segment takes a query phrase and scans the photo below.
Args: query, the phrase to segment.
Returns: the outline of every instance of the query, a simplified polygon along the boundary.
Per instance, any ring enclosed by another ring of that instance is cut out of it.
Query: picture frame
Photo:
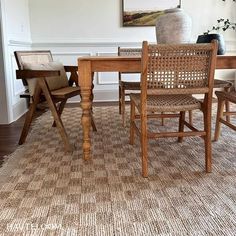
[[[143,26],[155,26],[155,24],[157,20],[160,15],[164,14],[164,11],[168,9],[179,8],[181,7],[181,0],[128,0],[122,0],[122,23],[124,27]]]

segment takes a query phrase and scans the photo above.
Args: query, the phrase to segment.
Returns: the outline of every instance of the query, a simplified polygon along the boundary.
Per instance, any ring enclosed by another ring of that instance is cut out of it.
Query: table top
[[[78,61],[85,61],[98,62],[102,62],[106,61],[108,62],[115,61],[119,62],[124,61],[129,62],[140,62],[141,58],[140,56],[84,56],[86,57],[82,57],[78,58]],[[217,55],[216,68],[217,69],[236,69],[236,57],[234,54],[233,56],[227,55]]]

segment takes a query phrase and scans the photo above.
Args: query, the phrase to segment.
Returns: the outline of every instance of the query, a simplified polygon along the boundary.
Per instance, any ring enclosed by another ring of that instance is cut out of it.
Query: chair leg
[[[91,115],[92,113],[91,118],[91,122],[92,128],[94,132],[97,132],[97,129],[94,121],[93,114],[93,105],[91,108]],[[94,72],[92,72],[92,84],[91,97],[90,98],[93,103],[94,96],[93,92],[94,86]]]
[[[42,79],[40,80],[39,81],[40,85],[43,91],[45,97],[48,103],[50,109],[52,113],[54,119],[56,123],[56,127],[58,128],[59,133],[61,136],[65,146],[66,151],[71,151],[71,147],[69,141],[69,140],[64,127],[61,119],[56,108],[56,106],[51,97],[50,92],[47,86],[45,81]]]
[[[189,113],[189,124],[192,125],[193,125],[193,117],[192,110],[190,110]]]
[[[205,107],[203,112],[204,114],[204,129],[206,133],[205,138],[204,136],[205,148],[205,169],[207,173],[211,172],[212,166],[212,152],[211,135],[211,109],[212,109],[211,105],[208,105],[208,107]]]
[[[230,112],[230,102],[229,101],[225,101],[225,110],[226,112]],[[226,115],[226,121],[229,122],[230,122],[230,115]],[[229,92],[230,92],[230,88],[226,87],[228,88],[224,88],[224,91]]]
[[[122,86],[121,91],[121,108],[122,122],[123,126],[125,126],[125,90]]]
[[[230,102],[229,101],[225,101],[225,108],[226,112],[230,112]],[[230,115],[226,115],[226,121],[229,122],[230,122]]]
[[[21,145],[24,143],[28,134],[29,130],[33,117],[34,114],[36,109],[37,105],[39,102],[40,97],[41,89],[37,83],[34,95],[34,99],[32,103],[30,105],[28,112],[27,112],[23,128],[21,134],[18,144]]]
[[[148,164],[147,147],[147,116],[146,114],[142,114],[141,117],[141,147],[142,163],[142,176],[144,177],[148,177]]]
[[[67,99],[66,99],[62,101],[61,101],[59,105],[58,112],[58,113],[60,117],[64,109],[65,105],[67,101]],[[56,127],[56,123],[54,120],[52,127]]]
[[[121,114],[121,109],[122,105],[121,98],[121,87],[119,84],[119,114]]]
[[[97,132],[97,130],[94,119],[93,114],[91,117],[91,122],[92,128],[94,132]]]
[[[161,125],[164,126],[164,118],[162,116],[161,121]],[[164,114],[164,112],[161,112],[161,114]]]
[[[131,108],[130,117],[130,144],[133,145],[134,143],[134,139],[135,131],[134,127],[135,123],[134,125],[135,119],[135,106],[133,101],[132,100],[131,98],[131,104],[130,108],[131,106],[130,110]]]
[[[179,124],[179,132],[183,132],[184,131],[184,127],[185,115],[185,111],[181,111],[180,113]],[[183,141],[183,137],[178,137],[178,142],[182,142]]]
[[[218,141],[220,133],[221,124],[220,120],[223,116],[223,110],[225,102],[224,100],[218,98],[218,102],[217,113],[216,121],[215,130],[214,141]]]

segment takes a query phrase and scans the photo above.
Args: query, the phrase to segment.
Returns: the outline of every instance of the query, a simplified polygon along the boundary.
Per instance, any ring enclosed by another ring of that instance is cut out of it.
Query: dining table
[[[92,142],[90,133],[91,131],[91,121],[93,101],[93,76],[95,72],[122,72],[131,73],[129,72],[137,73],[141,72],[141,56],[87,56],[78,58],[78,82],[80,87],[81,93],[81,103],[82,113],[81,120],[83,135],[83,142],[82,146],[83,150],[83,157],[86,161],[91,158],[91,144]],[[216,62],[216,69],[236,69],[236,56],[232,55],[218,55]]]

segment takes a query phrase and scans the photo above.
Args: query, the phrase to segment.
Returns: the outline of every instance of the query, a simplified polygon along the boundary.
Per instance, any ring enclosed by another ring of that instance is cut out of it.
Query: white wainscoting
[[[54,60],[58,60],[67,65],[77,65],[77,59],[82,56],[111,55],[116,55],[118,46],[127,47],[141,47],[141,42],[108,41],[101,39],[86,40],[74,39],[62,41],[64,40],[56,40],[52,40],[33,42],[32,45],[27,42],[11,41],[10,46],[12,48],[29,48],[31,45],[32,50],[51,50]],[[114,72],[100,72],[94,74],[94,101],[118,101],[118,73]],[[232,40],[230,41],[226,41],[227,49],[227,54],[236,54],[236,41]],[[216,77],[221,78],[231,78],[234,72],[233,70],[228,72],[218,71],[216,73]],[[21,85],[14,78],[14,96],[17,96],[21,91]],[[74,102],[80,101],[79,95],[69,101]],[[13,61],[11,66],[15,66]],[[13,79],[14,75],[11,76]]]
[[[83,56],[108,55],[113,55],[117,54],[117,50],[118,46],[125,47],[141,47],[142,42],[135,42],[113,41],[109,41],[102,39],[86,39],[88,40],[83,39],[59,40],[60,39],[52,41],[52,40],[43,42],[43,40],[41,40],[32,44],[32,49],[44,49],[51,50],[53,55],[54,59],[59,60],[65,64],[72,65],[77,65],[77,58]],[[118,101],[118,73],[114,72],[99,72],[94,74],[94,101]],[[227,54],[236,55],[236,40],[230,40],[226,42],[227,50]],[[216,71],[216,77],[224,79],[232,78],[234,75],[234,70],[225,72],[225,71]],[[78,97],[69,100],[73,102],[78,101],[81,99]],[[134,78],[139,75],[133,75],[134,80],[138,78]]]
[[[19,96],[24,90],[21,80],[16,80],[15,74],[15,70],[17,67],[14,55],[14,51],[19,50],[51,50],[52,53],[55,60],[61,61],[64,65],[77,65],[77,58],[84,56],[109,55],[116,55],[118,46],[125,47],[141,47],[141,42],[123,42],[113,41],[109,42],[99,39],[94,41],[78,40],[68,40],[64,42],[58,40],[43,42],[33,43],[26,41],[18,41],[10,40],[8,44],[7,70],[6,74],[8,82],[8,91],[10,91],[11,99],[10,98],[11,114],[9,123],[19,118],[27,109],[25,99],[20,99]],[[103,73],[105,72],[100,72],[94,74],[94,101],[118,101],[118,73],[114,72]],[[223,71],[216,71],[216,78],[226,79],[234,77],[235,70],[228,70],[227,72]],[[235,39],[230,41],[226,41],[227,50],[227,54],[232,55],[236,55],[236,43]],[[76,102],[80,101],[80,97],[78,96],[70,100],[70,102]],[[135,81],[139,75],[132,75]]]
[[[26,100],[22,98],[20,98],[20,95],[25,89],[23,85],[21,80],[17,80],[15,72],[17,68],[17,64],[14,55],[14,51],[21,50],[31,50],[31,44],[33,43],[26,41],[18,41],[10,40],[8,43],[8,49],[7,62],[6,60],[8,70],[6,72],[6,76],[8,81],[8,85],[11,96],[10,103],[8,104],[12,107],[10,108],[11,112],[11,116],[9,122],[9,123],[14,121],[18,119],[20,117],[27,111]]]

